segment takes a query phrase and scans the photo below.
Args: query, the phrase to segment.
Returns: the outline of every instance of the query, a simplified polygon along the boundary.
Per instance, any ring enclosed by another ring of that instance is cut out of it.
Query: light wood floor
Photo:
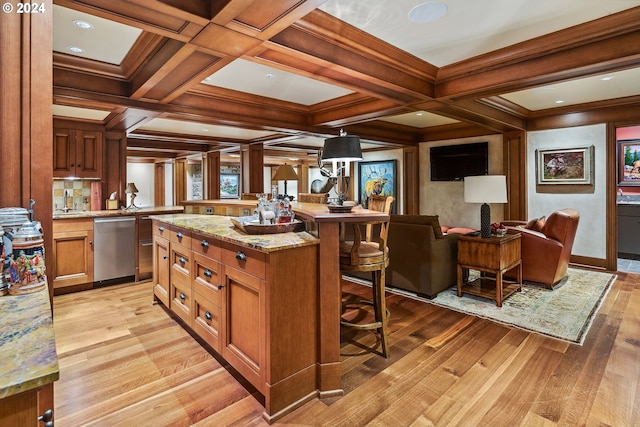
[[[399,296],[388,294],[388,306],[391,311],[391,358],[387,360],[362,348],[375,343],[372,335],[344,330],[342,348],[344,397],[311,401],[280,421],[277,425],[311,426],[640,426],[640,275],[620,273],[582,346],[572,345]],[[151,305],[151,283],[116,286],[54,297],[54,319],[61,378],[55,385],[56,426],[265,426],[259,401],[166,313],[163,307]],[[362,286],[345,284],[346,291],[357,293]]]

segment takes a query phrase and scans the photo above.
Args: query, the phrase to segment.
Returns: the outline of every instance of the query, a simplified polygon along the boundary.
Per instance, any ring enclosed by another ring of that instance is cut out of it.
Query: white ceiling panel
[[[88,120],[103,121],[110,113],[109,111],[97,110],[68,106],[58,105],[53,105],[52,108],[53,115],[59,117],[78,118]]]
[[[417,111],[419,112],[414,112],[382,118],[380,120],[403,125],[419,128],[423,128],[448,124],[457,123],[459,122],[457,120],[423,111]]]
[[[340,87],[264,65],[241,59],[237,59],[231,63],[203,81],[203,83],[280,100],[292,102],[308,106],[352,93],[351,91]]]
[[[138,129],[143,130],[159,131],[179,134],[196,135],[223,138],[247,140],[273,135],[273,132],[253,130],[227,126],[211,125],[187,121],[182,121],[170,119],[154,118]]]

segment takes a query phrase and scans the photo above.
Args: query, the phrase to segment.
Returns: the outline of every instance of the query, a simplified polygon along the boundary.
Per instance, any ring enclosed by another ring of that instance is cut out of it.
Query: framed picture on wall
[[[618,142],[618,163],[619,185],[640,185],[640,140],[627,140]]]
[[[369,196],[373,194],[388,196],[392,196],[395,198],[392,209],[393,214],[396,212],[397,196],[396,160],[387,160],[383,161],[358,162],[358,175],[359,179],[358,186],[358,200],[366,209]]]
[[[239,180],[240,174],[230,173],[220,174],[220,198],[239,198]]]
[[[553,184],[568,184],[593,185],[594,167],[594,146],[589,147],[558,149],[536,150],[536,174],[537,178],[536,183],[540,185]]]

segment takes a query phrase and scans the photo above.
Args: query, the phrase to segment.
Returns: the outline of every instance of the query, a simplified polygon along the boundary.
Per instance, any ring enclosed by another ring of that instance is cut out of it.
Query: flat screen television
[[[488,154],[488,142],[482,142],[478,143],[474,143],[433,147],[430,148],[431,181],[462,181],[464,177],[469,176],[487,175],[489,159]]]

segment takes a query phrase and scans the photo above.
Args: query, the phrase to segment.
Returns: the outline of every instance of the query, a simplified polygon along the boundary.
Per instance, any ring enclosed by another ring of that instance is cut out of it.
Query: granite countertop
[[[100,217],[123,216],[128,216],[140,214],[147,215],[169,213],[177,213],[185,211],[183,206],[162,206],[160,207],[143,207],[132,210],[121,210],[123,209],[111,210],[85,211],[53,212],[53,219],[75,219]]]
[[[319,244],[319,239],[306,232],[291,232],[274,234],[254,235],[246,234],[235,227],[228,216],[189,214],[168,214],[166,215],[153,215],[152,218],[167,224],[176,226],[210,236],[214,238],[267,252],[271,252],[286,249]]]
[[[8,397],[19,393],[37,388],[55,381],[59,378],[59,369],[57,357],[48,288],[24,295],[10,295],[0,296],[0,367],[0,398]]]

